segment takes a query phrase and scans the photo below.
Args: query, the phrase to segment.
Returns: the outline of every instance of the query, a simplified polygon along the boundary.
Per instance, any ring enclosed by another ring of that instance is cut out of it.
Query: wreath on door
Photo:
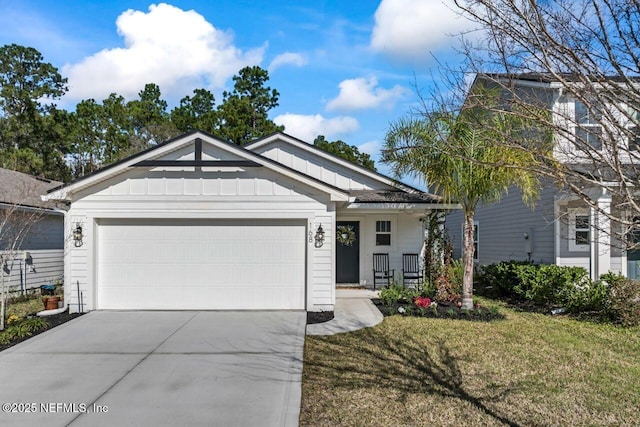
[[[351,246],[355,243],[356,239],[356,234],[352,226],[346,226],[342,225],[337,227],[337,241],[344,246]]]

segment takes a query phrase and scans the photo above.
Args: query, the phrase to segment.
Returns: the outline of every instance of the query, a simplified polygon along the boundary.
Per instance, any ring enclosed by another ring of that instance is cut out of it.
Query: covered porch
[[[430,214],[436,212],[442,213],[442,220],[444,224],[444,211],[459,208],[457,204],[443,204],[438,197],[424,193],[409,193],[402,191],[363,190],[350,192],[352,200],[337,209],[335,226],[336,240],[336,272],[335,277],[337,286],[359,286],[374,289],[374,254],[387,254],[391,280],[402,283],[403,265],[403,254],[416,254],[423,270],[426,235],[429,233],[424,219]],[[379,288],[382,282],[375,280],[375,287]]]

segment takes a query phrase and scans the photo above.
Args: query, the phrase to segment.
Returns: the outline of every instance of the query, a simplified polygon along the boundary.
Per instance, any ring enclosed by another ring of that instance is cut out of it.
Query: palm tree
[[[540,182],[538,176],[528,170],[535,160],[533,152],[517,148],[527,144],[526,138],[532,128],[520,115],[498,110],[491,110],[484,107],[467,105],[456,112],[443,111],[427,114],[420,118],[403,118],[392,124],[385,137],[385,143],[382,152],[382,161],[390,165],[397,176],[408,175],[423,179],[435,193],[443,197],[444,201],[460,204],[463,214],[463,294],[462,307],[470,310],[473,306],[474,213],[479,203],[489,204],[499,201],[513,184],[521,191],[523,202],[532,207],[537,199]]]

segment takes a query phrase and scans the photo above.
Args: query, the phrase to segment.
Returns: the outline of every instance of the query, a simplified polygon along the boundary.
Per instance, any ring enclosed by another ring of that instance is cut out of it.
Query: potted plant
[[[61,301],[61,297],[58,295],[54,295],[52,296],[44,296],[42,297],[42,301],[44,305],[44,309],[47,310],[51,310],[58,309],[59,302]]]

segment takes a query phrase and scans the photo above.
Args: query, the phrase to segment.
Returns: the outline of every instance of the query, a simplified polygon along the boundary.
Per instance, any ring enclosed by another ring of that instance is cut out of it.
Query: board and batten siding
[[[324,159],[318,154],[287,144],[275,141],[258,148],[255,151],[264,156],[303,173],[332,185],[343,189],[354,190],[393,189],[377,180],[355,171],[351,168],[346,167],[333,162],[329,162]]]
[[[249,168],[244,171],[228,171],[204,172],[182,167],[182,171],[156,171],[132,170],[121,176],[112,178],[78,194],[67,216],[66,230],[68,234],[79,222],[83,228],[84,239],[82,247],[76,247],[69,240],[67,248],[69,252],[65,275],[74,290],[79,284],[85,311],[95,308],[96,274],[97,228],[99,219],[133,218],[218,219],[280,219],[305,220],[307,227],[306,233],[307,247],[306,308],[311,311],[315,310],[332,309],[335,303],[334,250],[331,230],[335,227],[335,207],[326,194],[318,194],[317,190],[264,168]],[[322,248],[315,248],[313,241],[309,243],[309,233],[314,234],[320,223],[327,234]],[[73,291],[66,298],[72,312],[78,310],[77,291]]]
[[[543,263],[550,264],[555,262],[554,199],[556,191],[551,185],[547,185],[540,191],[540,197],[534,210],[522,203],[520,191],[515,187],[510,188],[508,193],[499,202],[486,206],[480,204],[475,213],[475,220],[478,224],[479,229],[478,250],[478,264],[485,265],[503,261],[516,260],[520,261],[528,259],[527,250],[531,244],[531,260],[537,263]],[[457,259],[462,257],[462,231],[463,215],[461,211],[453,211],[446,216],[446,227],[447,233],[453,244],[454,248],[453,256]],[[525,232],[529,236],[530,244],[524,237]]]
[[[335,210],[322,212],[317,211],[309,231],[314,235],[319,225],[321,225],[325,233],[325,239],[322,247],[318,248],[315,247],[315,242],[308,242],[308,250],[311,255],[309,258],[312,265],[312,286],[307,287],[307,292],[311,294],[310,299],[316,308],[308,308],[309,311],[332,311],[335,303],[335,236],[334,231],[336,226]]]
[[[360,285],[365,286],[373,286],[373,253],[389,253],[390,268],[395,270],[395,278],[400,281],[402,272],[402,254],[407,253],[420,254],[423,246],[423,230],[419,214],[414,215],[379,212],[370,212],[354,214],[338,212],[337,222],[346,221],[359,222],[360,242],[359,250],[360,258]],[[376,246],[376,221],[391,221],[391,244],[387,246]]]

